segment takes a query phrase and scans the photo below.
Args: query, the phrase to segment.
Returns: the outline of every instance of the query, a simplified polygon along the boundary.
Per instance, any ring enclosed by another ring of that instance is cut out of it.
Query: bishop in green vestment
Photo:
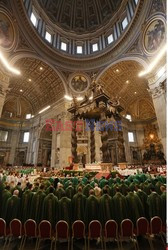
[[[120,193],[118,188],[116,195],[115,193],[115,195],[114,195],[113,199],[114,209],[113,207],[114,213],[114,217],[117,223],[120,224],[122,221],[123,220],[127,218],[127,210],[128,212],[127,204],[125,196]]]
[[[160,188],[162,193],[161,195],[162,205],[162,220],[163,224],[166,224],[166,190],[165,186],[161,186]]]
[[[75,189],[72,185],[71,183],[66,189],[65,191],[66,193],[67,198],[72,199],[76,192],[75,193]]]
[[[82,194],[82,189],[80,186],[78,189],[78,193],[74,195],[72,200],[73,216],[73,221],[77,220],[81,220],[84,221],[85,210],[86,200],[86,196]]]
[[[62,197],[66,196],[65,195],[65,190],[62,188],[62,184],[58,184],[58,188],[56,189],[55,194],[57,197],[59,201]]]
[[[59,201],[59,220],[65,220],[69,225],[69,227],[71,227],[72,219],[72,206],[71,201],[70,199],[66,197],[62,197]]]
[[[87,197],[89,197],[89,192],[92,188],[93,187],[89,184],[87,184],[83,189],[83,194]]]
[[[42,218],[43,220],[47,220],[51,223],[53,228],[55,227],[56,223],[58,220],[58,198],[53,194],[54,192],[54,188],[52,187],[50,187],[49,193],[44,199],[42,211]]]
[[[154,188],[151,189],[151,193],[148,197],[147,202],[149,209],[149,214],[150,218],[154,217],[155,216],[160,216],[158,217],[162,218],[162,200],[160,196],[161,195],[159,195],[156,193]]]
[[[43,202],[45,197],[45,193],[43,191],[44,186],[42,185],[41,184],[40,189],[37,193],[35,193],[32,199],[31,208],[31,218],[35,220],[37,224],[38,223],[42,220],[42,210]]]
[[[108,195],[108,191],[105,189],[103,189],[103,194],[101,198],[100,199],[100,220],[103,226],[108,220],[113,219],[114,219],[114,210],[113,212],[114,206],[113,201],[111,197],[111,196]]]
[[[94,192],[94,191],[92,188],[89,192],[89,196],[86,201],[85,214],[85,219],[84,221],[87,228],[88,226],[88,224],[93,220],[97,220],[101,219],[99,217],[99,200],[95,197]]]
[[[8,199],[12,196],[11,192],[10,191],[10,186],[6,186],[6,187],[2,192],[2,201],[0,207],[1,205],[1,212],[0,214],[1,218],[5,219],[6,213],[6,208]]]
[[[31,204],[33,196],[33,192],[31,191],[32,187],[32,184],[29,184],[28,188],[23,194],[21,200],[21,219],[23,224],[26,220],[31,218],[31,213],[30,215],[31,210],[30,207],[31,209]]]
[[[13,197],[11,197],[7,200],[6,211],[5,222],[6,220],[7,225],[9,225],[10,221],[16,218],[19,219],[20,219],[20,198],[18,197],[19,193],[19,191],[17,190],[15,190],[12,196]]]
[[[135,226],[136,224],[136,222],[138,218],[143,217],[145,216],[144,209],[141,201],[137,194],[133,193],[134,192],[129,192],[127,196],[126,197],[127,205],[128,209],[127,211],[128,217],[134,224]]]

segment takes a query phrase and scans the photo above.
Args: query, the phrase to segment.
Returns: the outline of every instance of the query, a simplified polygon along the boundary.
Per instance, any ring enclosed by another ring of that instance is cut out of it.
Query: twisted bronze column
[[[95,140],[94,129],[91,129],[90,132],[90,145],[91,159],[91,163],[95,162]]]
[[[74,164],[75,163],[79,162],[78,161],[77,154],[77,142],[76,127],[76,120],[74,115],[71,120],[72,120],[72,125],[71,140],[71,150]]]
[[[103,156],[103,163],[107,163],[110,162],[110,154],[108,148],[108,131],[106,129],[106,116],[104,110],[103,112],[102,110],[100,119],[101,125],[101,136],[102,146],[101,148]]]

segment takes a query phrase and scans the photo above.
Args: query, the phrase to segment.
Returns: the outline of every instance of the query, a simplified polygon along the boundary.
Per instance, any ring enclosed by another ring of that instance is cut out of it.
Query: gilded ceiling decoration
[[[92,32],[106,24],[113,16],[118,9],[121,4],[122,0],[66,0],[40,0],[39,2],[41,6],[52,22],[57,25],[66,30],[74,31],[77,33]]]
[[[125,113],[130,113],[133,117],[134,120],[144,120],[156,117],[154,110],[152,99],[148,91],[148,83],[146,79],[138,76],[138,73],[143,69],[141,65],[134,61],[125,61],[116,64],[108,69],[99,79],[100,84],[103,85],[104,91],[112,97],[110,98],[120,98],[120,102],[121,106],[125,109]]]
[[[15,65],[21,72],[21,76],[13,76],[10,81],[10,85],[9,86],[10,90],[7,96],[7,99],[9,95],[20,96],[26,99],[31,105],[34,112],[35,113],[39,111],[45,107],[52,104],[57,101],[64,96],[64,87],[62,82],[60,78],[56,72],[50,67],[46,64],[37,59],[29,58],[23,58],[18,61]]]

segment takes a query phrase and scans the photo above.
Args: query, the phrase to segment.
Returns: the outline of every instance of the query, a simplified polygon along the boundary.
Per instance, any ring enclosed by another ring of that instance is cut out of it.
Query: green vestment
[[[100,220],[103,226],[108,220],[113,219],[114,219],[114,211],[113,213],[114,207],[112,198],[107,194],[104,194],[100,199]]]
[[[94,195],[90,195],[87,199],[86,201],[85,214],[85,219],[84,221],[87,228],[88,226],[88,224],[93,220],[97,220],[101,219],[99,217],[99,201]]]
[[[91,185],[89,184],[87,184],[83,189],[83,195],[86,195],[84,196],[89,197],[89,192],[92,188],[93,189]]]
[[[86,196],[81,193],[78,193],[74,195],[72,201],[73,217],[73,221],[77,220],[81,220],[84,221],[85,210],[86,200]]]
[[[4,189],[2,193],[2,201],[0,207],[1,205],[1,215],[0,213],[1,218],[5,219],[6,214],[7,210],[6,212],[7,205],[7,202],[10,197],[12,196],[11,192],[5,189]]]
[[[166,192],[163,192],[161,196],[162,204],[162,220],[163,224],[166,224]]]
[[[66,197],[62,197],[59,201],[59,220],[65,220],[69,225],[70,226],[71,226],[72,220],[72,210],[71,201],[70,199]]]
[[[33,196],[31,206],[31,218],[35,220],[37,224],[38,223],[42,220],[42,210],[43,202],[45,197],[45,193],[41,190],[40,190]]]
[[[66,188],[65,193],[66,191],[66,196],[70,199],[72,199],[76,192],[75,193],[75,188],[71,186],[70,186]]]
[[[34,193],[30,190],[28,190],[24,192],[21,199],[21,218],[23,224],[26,220],[31,218],[31,205],[33,194]]]
[[[162,200],[160,196],[160,194],[159,196],[156,192],[152,192],[148,197],[147,202],[149,209],[149,214],[150,218],[154,217],[155,216],[160,216],[158,217],[162,218]]]
[[[129,192],[129,193],[126,197],[127,205],[128,209],[127,214],[128,214],[128,218],[134,223],[135,226],[136,224],[136,222],[138,218],[143,217],[145,216],[144,209],[141,201],[139,197],[135,193],[131,192]]]
[[[114,217],[117,223],[120,224],[122,220],[126,219],[127,217],[127,211],[128,211],[126,199],[120,192],[117,192],[113,198],[114,207],[113,211],[114,209]]]
[[[55,227],[56,223],[58,220],[58,199],[53,193],[49,193],[44,199],[42,211],[42,218],[43,220],[47,220],[51,223],[53,228]]]
[[[57,197],[59,201],[62,197],[66,196],[65,195],[65,190],[62,188],[57,188],[59,189],[56,189],[55,194]]]
[[[10,221],[16,218],[19,219],[20,219],[20,198],[14,195],[8,199],[6,209],[6,214],[5,218],[7,225],[9,225]]]

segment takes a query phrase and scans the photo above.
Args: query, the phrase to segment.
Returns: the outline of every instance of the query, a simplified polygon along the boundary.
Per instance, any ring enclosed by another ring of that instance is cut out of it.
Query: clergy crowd
[[[7,174],[6,172],[2,171],[0,173],[0,217],[4,219],[8,225],[12,219],[16,218],[20,219],[23,223],[28,219],[33,219],[38,223],[44,219],[50,221],[53,227],[54,228],[58,220],[65,220],[70,226],[76,220],[83,220],[86,226],[93,220],[99,220],[104,225],[108,220],[113,219],[118,223],[127,218],[131,219],[135,226],[138,217],[145,217],[149,220],[155,216],[159,216],[165,225],[166,217],[166,178],[160,175],[153,177],[148,174],[136,174],[123,179],[119,178],[120,177],[106,179],[103,177],[99,180],[93,177],[91,179],[87,176],[79,177],[63,178],[51,177],[47,179],[38,178],[31,180],[29,173],[25,176],[21,173],[12,172]]]

